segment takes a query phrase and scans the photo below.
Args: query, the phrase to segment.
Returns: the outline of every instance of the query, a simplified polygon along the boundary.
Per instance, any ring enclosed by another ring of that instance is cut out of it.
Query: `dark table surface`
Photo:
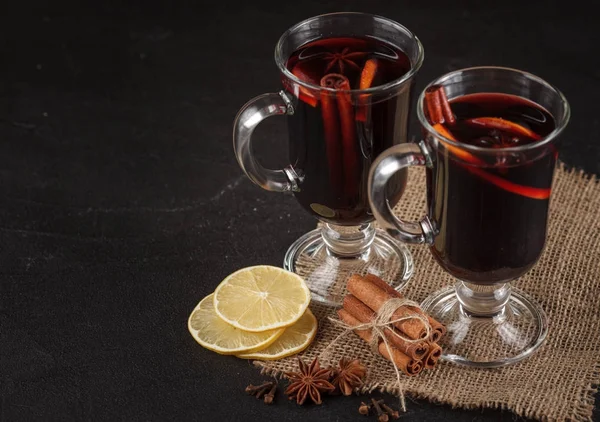
[[[321,2],[305,0],[301,2],[247,2],[237,5],[215,0],[210,6],[191,1],[159,7],[145,4],[123,6],[121,2],[100,2],[86,10],[80,2],[65,6],[16,2],[0,14],[0,421],[69,420],[356,420],[359,397],[330,400],[322,406],[298,407],[279,396],[277,405],[269,407],[243,394],[243,387],[262,378],[249,362],[204,351],[190,336],[185,325],[191,309],[231,271],[254,264],[281,265],[286,246],[316,224],[290,197],[263,192],[244,177],[233,156],[231,141],[232,122],[238,108],[253,95],[280,89],[273,59],[273,46],[284,29],[309,16],[337,10],[359,10],[385,15],[415,30],[425,46],[426,58],[417,82],[417,92],[432,78],[453,69],[484,64],[509,66],[531,71],[558,86],[572,103],[573,118],[563,138],[561,159],[569,165],[600,174],[598,99],[600,95],[597,28],[592,13],[565,1],[557,8],[548,3],[472,2]],[[419,400],[410,401],[406,421],[514,421],[513,413],[490,410],[461,410]],[[285,164],[285,122],[274,118],[259,128],[256,143],[267,165]]]

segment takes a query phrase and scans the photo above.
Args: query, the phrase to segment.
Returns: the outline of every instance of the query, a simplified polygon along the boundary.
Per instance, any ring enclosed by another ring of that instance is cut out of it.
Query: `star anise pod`
[[[331,369],[321,369],[317,358],[316,357],[309,366],[298,357],[299,367],[299,372],[294,372],[286,373],[290,383],[285,392],[290,398],[296,400],[298,404],[302,405],[308,397],[316,404],[322,404],[321,395],[322,392],[332,392],[335,388],[329,381],[331,373]]]
[[[349,66],[357,70],[361,70],[360,66],[356,64],[354,60],[363,58],[368,54],[365,52],[351,52],[349,48],[345,48],[340,52],[335,53],[329,52],[325,53],[324,58],[329,61],[325,69],[324,73],[327,73],[335,67],[337,66],[340,73],[344,73],[345,66]]]
[[[332,383],[337,391],[341,392],[343,395],[348,396],[358,387],[362,385],[364,377],[366,376],[366,367],[362,365],[359,359],[349,360],[351,359],[341,358],[338,365],[338,368],[334,369]]]

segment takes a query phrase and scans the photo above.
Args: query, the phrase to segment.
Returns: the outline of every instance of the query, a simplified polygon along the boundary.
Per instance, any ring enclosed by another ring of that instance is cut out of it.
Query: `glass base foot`
[[[494,315],[477,316],[467,311],[459,301],[454,287],[448,287],[437,292],[427,298],[422,304],[423,309],[447,327],[448,332],[440,342],[443,349],[442,359],[458,364],[472,367],[493,368],[511,365],[530,356],[543,344],[548,332],[547,318],[541,307],[524,293],[513,289],[501,310]]]
[[[333,306],[340,306],[347,292],[346,287],[347,279],[353,274],[357,273],[361,274],[372,273],[387,281],[398,290],[403,289],[413,272],[413,263],[412,256],[406,246],[399,243],[382,231],[375,229],[373,235],[369,240],[370,244],[355,255],[347,253],[341,254],[332,252],[331,241],[326,233],[326,229],[316,229],[304,235],[295,241],[288,250],[284,259],[284,269],[298,273],[303,277],[312,293],[312,299]]]

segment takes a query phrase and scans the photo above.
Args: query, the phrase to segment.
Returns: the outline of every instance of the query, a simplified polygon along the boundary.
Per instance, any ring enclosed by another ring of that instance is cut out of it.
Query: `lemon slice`
[[[300,319],[309,305],[310,299],[310,292],[302,278],[296,274],[276,267],[262,265],[245,268],[230,275],[216,288],[214,295],[214,305],[216,314],[229,324],[246,331],[259,332],[290,326]]]
[[[213,293],[200,301],[191,314],[188,320],[188,330],[197,342],[204,347],[217,353],[227,355],[231,354],[248,353],[262,349],[268,346],[284,333],[285,329],[279,329],[256,333],[247,332],[234,327],[220,319],[215,313],[213,303]]]
[[[296,354],[306,349],[312,342],[316,334],[318,326],[317,320],[308,308],[304,315],[293,325],[285,329],[285,331],[277,340],[267,347],[256,352],[239,354],[236,356],[245,359],[276,360]]]

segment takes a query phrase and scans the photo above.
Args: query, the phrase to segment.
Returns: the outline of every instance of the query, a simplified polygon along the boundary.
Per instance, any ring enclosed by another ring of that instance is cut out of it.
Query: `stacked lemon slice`
[[[241,358],[270,360],[278,359],[298,353],[308,347],[316,335],[317,327],[317,320],[308,308],[310,301],[310,293],[303,279],[297,275],[279,268],[268,266],[255,266],[242,269],[230,275],[216,288],[215,292],[201,300],[189,317],[188,328],[195,340],[204,347],[221,354],[235,355]]]

